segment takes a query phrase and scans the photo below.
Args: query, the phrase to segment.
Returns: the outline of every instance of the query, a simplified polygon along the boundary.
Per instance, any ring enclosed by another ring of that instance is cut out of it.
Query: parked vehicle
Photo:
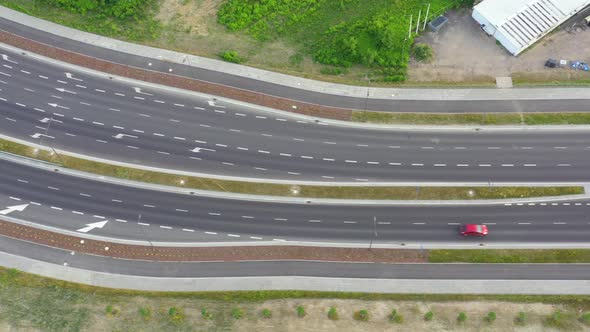
[[[572,61],[570,65],[570,68],[577,70],[590,71],[590,67],[587,63],[579,61]]]
[[[555,68],[559,67],[559,62],[555,59],[548,59],[545,64],[545,67],[551,68]]]

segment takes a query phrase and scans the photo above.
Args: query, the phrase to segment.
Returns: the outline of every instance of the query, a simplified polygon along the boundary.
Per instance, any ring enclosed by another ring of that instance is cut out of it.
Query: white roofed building
[[[472,16],[481,26],[486,33],[495,37],[512,55],[517,55],[590,4],[590,0],[485,0],[474,7]]]

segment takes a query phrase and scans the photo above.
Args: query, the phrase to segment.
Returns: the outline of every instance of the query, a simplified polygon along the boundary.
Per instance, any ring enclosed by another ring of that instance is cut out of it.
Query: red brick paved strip
[[[330,261],[357,262],[410,263],[427,262],[427,251],[407,249],[375,249],[341,248],[317,247],[281,246],[206,247],[157,247],[123,244],[85,239],[61,234],[0,220],[0,236],[23,240],[75,252],[119,258],[158,261],[227,261],[250,260],[307,260]]]
[[[352,111],[296,101],[264,94],[183,77],[175,75],[147,70],[107,61],[58,48],[4,31],[0,29],[0,42],[47,57],[80,66],[115,75],[134,79],[213,95],[295,113],[341,120],[350,120]]]

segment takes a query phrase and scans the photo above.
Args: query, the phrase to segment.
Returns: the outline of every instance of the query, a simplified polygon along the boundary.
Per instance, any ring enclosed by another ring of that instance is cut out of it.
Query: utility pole
[[[409,28],[408,39],[411,39],[412,22],[412,20],[413,16],[411,14]]]
[[[418,34],[420,23],[421,13],[421,9],[420,9],[418,18],[417,22],[416,31],[415,33]]]
[[[425,30],[428,18],[430,6],[432,4],[428,3],[426,14],[424,19],[423,30],[423,31]]]

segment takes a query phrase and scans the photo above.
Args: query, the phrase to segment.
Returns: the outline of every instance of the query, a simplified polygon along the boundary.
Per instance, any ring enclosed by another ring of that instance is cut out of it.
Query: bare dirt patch
[[[502,76],[513,76],[521,80],[571,80],[590,79],[590,73],[575,71],[568,68],[548,69],[543,66],[548,58],[589,61],[590,47],[590,29],[579,24],[574,21],[566,23],[559,29],[547,36],[517,57],[512,56],[502,46],[497,44],[495,39],[485,34],[471,17],[471,10],[466,10],[451,11],[446,14],[450,21],[438,33],[428,32],[416,39],[417,43],[428,43],[434,50],[434,60],[430,63],[420,63],[412,61],[408,70],[409,82],[482,82],[495,83],[495,77]]]
[[[156,18],[165,24],[172,24],[177,26],[177,28],[191,34],[205,36],[209,35],[208,26],[208,22],[216,17],[217,9],[223,0],[162,0],[159,11]]]

